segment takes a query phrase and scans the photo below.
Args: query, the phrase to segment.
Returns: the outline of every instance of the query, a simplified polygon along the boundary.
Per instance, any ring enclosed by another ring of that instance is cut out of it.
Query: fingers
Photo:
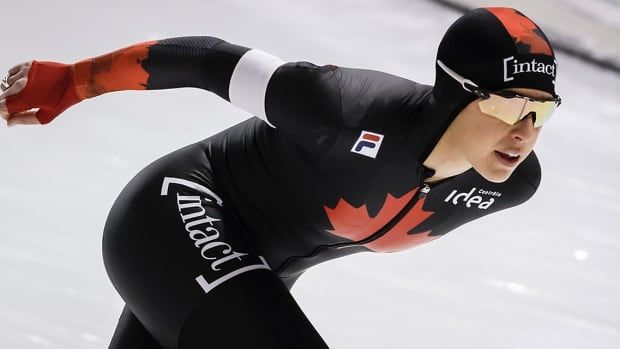
[[[4,91],[9,87],[8,82],[8,76],[4,78],[0,81],[0,91]]]
[[[9,69],[8,74],[11,75],[15,74],[21,70],[23,66],[24,66],[31,63],[29,62],[25,62],[18,64]]]
[[[9,76],[14,75],[22,71],[28,71],[30,68],[32,64],[32,61],[28,61],[24,62],[17,64],[8,70],[8,74]]]
[[[7,126],[11,127],[15,125],[41,125],[41,123],[36,116],[39,109],[31,109],[31,110],[14,113],[9,113],[6,104],[6,100],[2,99],[0,102],[0,117],[7,122]]]
[[[11,115],[8,110],[7,103],[7,97],[15,95],[21,92],[26,87],[28,80],[28,76],[33,62],[29,62],[24,62],[16,65],[9,69],[7,77],[1,82],[0,105],[0,116],[3,119],[8,121]],[[23,106],[17,110],[13,110],[13,112],[19,111],[23,111],[30,108]]]
[[[34,109],[24,112],[14,113],[10,115],[7,121],[7,126],[11,127],[15,125],[42,125],[36,116],[38,109]]]
[[[29,69],[22,69],[18,71],[16,72],[18,73],[12,73],[14,74],[9,73],[9,76],[7,80],[7,83],[10,85],[14,84],[16,81],[24,77],[27,77],[29,72]]]
[[[2,99],[0,99],[0,117],[5,120],[8,120],[9,115],[8,110],[6,104],[6,100]]]
[[[16,81],[0,94],[0,100],[4,100],[8,97],[17,94],[23,90],[27,83],[27,77],[23,77]]]
[[[0,117],[6,121],[9,127],[16,125],[40,125],[41,123],[36,116],[39,109],[33,109],[10,113],[7,106],[7,97],[15,95],[21,92],[27,86],[29,72],[33,62],[31,61],[18,64],[9,69],[6,81],[8,87],[3,84],[1,93],[0,94]],[[27,109],[25,105],[23,109]]]
[[[17,81],[22,78],[27,77],[32,65],[32,61],[28,62],[24,62],[16,65],[9,69],[7,76],[3,80],[3,82],[1,86],[1,90],[4,91],[6,90]]]

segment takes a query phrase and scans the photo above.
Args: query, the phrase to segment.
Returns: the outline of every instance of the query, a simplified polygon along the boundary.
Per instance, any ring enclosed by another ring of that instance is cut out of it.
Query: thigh
[[[328,348],[325,343],[301,310],[281,280],[274,274],[265,270],[257,270],[232,279],[215,289],[196,306],[183,325],[178,338],[179,349],[229,348],[294,348],[307,349]]]
[[[274,348],[291,346],[288,340],[303,339],[302,344],[295,342],[294,347],[322,348],[326,346],[279,278],[270,269],[266,261],[255,251],[234,211],[226,206],[227,200],[214,181],[204,153],[195,146],[182,149],[151,164],[131,181],[118,197],[109,214],[104,231],[103,246],[104,262],[111,281],[140,323],[164,348],[204,348],[208,345],[215,347],[243,348],[248,346]]]
[[[235,279],[213,291],[209,297],[205,296],[202,303],[197,303],[193,310],[186,318],[179,330],[175,348],[186,349],[201,348],[328,348],[290,294],[282,286],[277,277],[263,273],[253,273]],[[156,340],[129,308],[125,305],[108,349],[164,349]]]
[[[144,349],[162,349],[162,347],[153,337],[140,322],[129,308],[125,305],[122,312],[108,349],[133,349],[137,348]]]

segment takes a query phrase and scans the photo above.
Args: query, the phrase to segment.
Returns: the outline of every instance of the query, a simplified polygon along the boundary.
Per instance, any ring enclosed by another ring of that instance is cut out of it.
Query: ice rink
[[[334,348],[491,348],[620,348],[620,141],[620,76],[559,53],[557,89],[564,102],[540,136],[536,149],[544,173],[539,191],[527,204],[474,221],[429,244],[395,254],[362,253],[329,262],[308,270],[293,289],[294,296],[329,345]],[[101,234],[108,210],[121,189],[139,170],[162,155],[224,129],[251,116],[204,90],[179,89],[160,91],[111,93],[76,105],[47,126],[0,128],[0,348],[36,349],[41,348],[107,348],[123,304],[106,277],[101,255]],[[70,63],[143,41],[178,36],[211,35],[242,46],[257,48],[287,60],[381,70],[427,84],[433,84],[435,52],[442,35],[459,14],[428,1],[382,0],[294,1],[119,1],[1,1],[3,32],[0,75],[20,61],[35,59]]]

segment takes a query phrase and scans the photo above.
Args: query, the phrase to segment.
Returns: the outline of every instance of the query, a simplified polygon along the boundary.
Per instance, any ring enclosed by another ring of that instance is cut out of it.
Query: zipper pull
[[[421,193],[428,194],[430,192],[431,188],[428,184],[424,183],[424,187],[421,189]]]

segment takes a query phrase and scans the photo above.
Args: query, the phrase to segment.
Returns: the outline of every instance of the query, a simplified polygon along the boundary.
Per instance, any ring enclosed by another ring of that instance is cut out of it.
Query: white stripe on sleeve
[[[233,71],[229,87],[229,97],[232,104],[256,115],[268,123],[270,126],[276,128],[267,119],[265,108],[265,99],[267,86],[271,77],[278,67],[286,63],[286,62],[276,57],[257,49],[252,49],[245,53],[240,59]]]

